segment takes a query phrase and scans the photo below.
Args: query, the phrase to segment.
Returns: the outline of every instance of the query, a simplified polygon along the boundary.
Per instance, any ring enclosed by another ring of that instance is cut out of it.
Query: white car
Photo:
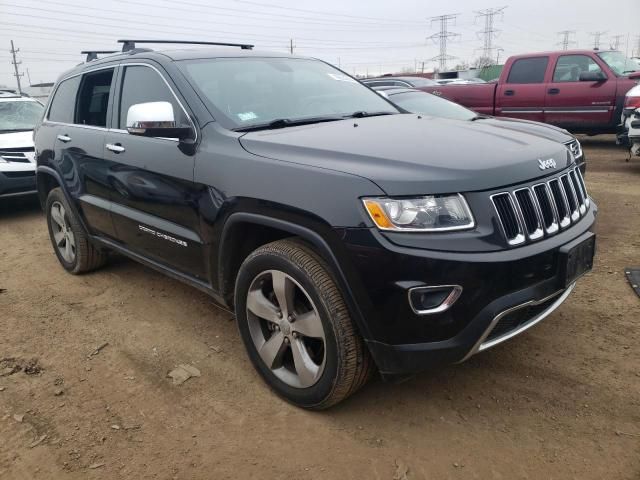
[[[43,115],[44,107],[40,102],[31,98],[22,96],[12,91],[0,91],[0,198],[36,194],[35,171],[36,166],[34,155],[33,130],[35,125]]]
[[[622,119],[625,134],[628,138],[628,142],[630,146],[632,155],[640,156],[640,84],[630,90],[626,95],[625,100]]]

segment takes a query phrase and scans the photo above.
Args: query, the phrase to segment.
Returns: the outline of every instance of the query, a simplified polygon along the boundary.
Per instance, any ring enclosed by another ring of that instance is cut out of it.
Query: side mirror
[[[607,80],[607,79],[606,75],[602,72],[581,72],[579,76],[579,81],[583,82],[602,82]]]
[[[181,140],[188,138],[192,133],[191,127],[178,126],[176,123],[172,104],[168,102],[149,102],[131,105],[127,111],[126,127],[129,134],[152,137],[177,138]]]

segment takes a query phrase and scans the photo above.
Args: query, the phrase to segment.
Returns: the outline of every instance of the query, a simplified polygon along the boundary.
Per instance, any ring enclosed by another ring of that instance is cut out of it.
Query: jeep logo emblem
[[[555,159],[551,158],[550,158],[546,160],[538,159],[540,171],[541,170],[545,170],[551,168],[556,168],[557,165]]]

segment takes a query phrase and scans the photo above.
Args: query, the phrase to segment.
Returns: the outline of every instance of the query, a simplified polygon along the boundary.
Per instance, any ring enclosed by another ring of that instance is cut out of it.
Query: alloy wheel
[[[75,260],[76,254],[76,244],[75,237],[70,225],[65,208],[60,202],[56,201],[51,204],[50,217],[55,245],[60,255],[67,263],[71,264]]]
[[[326,355],[326,338],[320,315],[309,295],[301,285],[289,275],[279,270],[267,270],[254,277],[248,292],[246,305],[248,326],[255,347],[261,359],[274,375],[289,386],[296,388],[306,388],[315,384],[320,378],[324,370]]]

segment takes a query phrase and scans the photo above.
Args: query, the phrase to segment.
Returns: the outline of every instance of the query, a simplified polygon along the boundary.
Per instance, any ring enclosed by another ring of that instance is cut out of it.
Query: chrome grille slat
[[[501,227],[509,245],[513,246],[521,244],[527,240],[532,241],[553,235],[575,223],[586,214],[589,207],[589,199],[583,177],[578,168],[574,168],[565,173],[555,177],[543,183],[498,193],[491,196]]]
[[[578,167],[575,171],[580,185],[585,197],[585,205],[588,209],[590,202],[589,197],[581,170]]]
[[[537,204],[529,188],[523,188],[514,191],[515,198],[528,236],[532,241],[542,237],[544,233],[542,227],[542,221]]]
[[[559,229],[559,220],[556,206],[551,193],[549,185],[543,183],[543,184],[534,185],[533,190],[537,200],[543,220],[543,224],[546,232],[549,235],[555,234]]]
[[[570,180],[568,174],[560,176],[560,184],[565,192],[569,206],[572,223],[579,219],[580,215],[579,209],[579,205],[577,197]]]

